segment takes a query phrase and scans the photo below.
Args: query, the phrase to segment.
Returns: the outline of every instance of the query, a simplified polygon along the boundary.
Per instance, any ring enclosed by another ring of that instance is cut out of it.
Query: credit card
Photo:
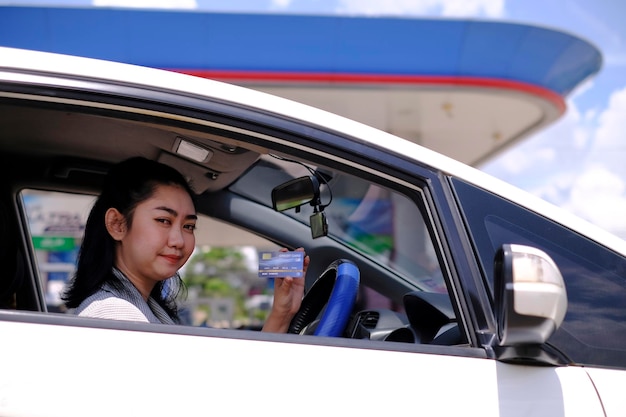
[[[303,271],[304,253],[300,251],[281,252],[277,251],[271,252],[259,252],[259,277],[264,278],[282,278],[287,277],[302,278],[304,274]]]

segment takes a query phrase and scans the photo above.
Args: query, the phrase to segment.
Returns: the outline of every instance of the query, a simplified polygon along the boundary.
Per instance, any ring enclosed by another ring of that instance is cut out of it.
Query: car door
[[[621,416],[626,415],[626,400],[621,393],[621,389],[626,383],[626,374],[623,370],[592,367],[585,368],[591,379],[598,393],[607,416]]]
[[[5,416],[70,416],[151,415],[155,416],[246,415],[271,410],[272,415],[283,416],[297,415],[314,416],[322,414],[375,416],[386,415],[552,416],[604,416],[603,412],[590,380],[582,369],[575,367],[540,367],[508,364],[451,350],[421,351],[395,351],[372,342],[372,346],[336,346],[336,341],[316,340],[315,336],[280,335],[271,340],[255,335],[234,335],[228,330],[206,330],[202,333],[175,331],[160,326],[104,324],[92,319],[54,320],[31,317],[17,321],[6,320],[6,315],[0,322],[0,330],[5,341],[20,341],[3,344],[0,380],[0,412]]]

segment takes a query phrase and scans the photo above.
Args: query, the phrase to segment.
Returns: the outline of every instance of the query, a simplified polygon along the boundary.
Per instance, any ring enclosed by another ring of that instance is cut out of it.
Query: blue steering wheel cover
[[[345,328],[352,309],[356,300],[360,279],[359,269],[356,265],[350,262],[344,261],[337,266],[336,277],[336,281],[325,310],[313,335],[320,336],[339,337]]]

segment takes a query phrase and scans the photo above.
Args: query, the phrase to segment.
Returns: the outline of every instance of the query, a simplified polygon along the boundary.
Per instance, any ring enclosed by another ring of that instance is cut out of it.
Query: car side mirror
[[[313,176],[306,176],[297,178],[276,186],[272,191],[271,196],[274,210],[281,212],[293,208],[298,212],[301,206],[308,203],[317,203],[320,198],[320,190],[319,181]]]
[[[544,344],[562,323],[566,313],[568,303],[564,281],[559,269],[551,257],[541,250],[527,246],[512,244],[504,244],[495,256],[495,304],[497,324],[497,335],[500,346],[523,346]]]

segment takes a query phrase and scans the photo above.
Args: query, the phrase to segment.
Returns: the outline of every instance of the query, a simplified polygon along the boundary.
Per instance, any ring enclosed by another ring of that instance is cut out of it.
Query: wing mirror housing
[[[565,284],[559,269],[551,257],[541,250],[527,246],[512,244],[504,244],[495,256],[495,312],[497,323],[497,339],[500,347],[525,347],[543,345],[564,321],[568,303]],[[531,352],[532,348],[525,351]]]

